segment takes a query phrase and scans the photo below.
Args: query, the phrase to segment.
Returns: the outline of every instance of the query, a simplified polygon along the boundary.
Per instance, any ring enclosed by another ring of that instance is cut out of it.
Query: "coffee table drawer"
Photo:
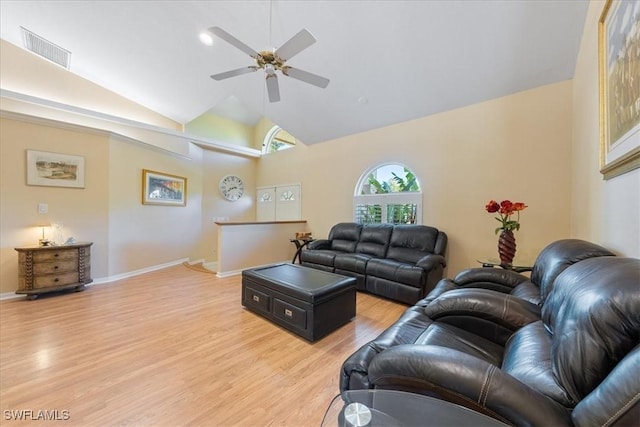
[[[244,295],[245,298],[244,305],[250,307],[257,309],[266,313],[269,313],[271,310],[271,297],[267,294],[247,286]]]
[[[306,329],[307,325],[307,311],[296,306],[276,298],[273,299],[273,312],[274,316],[290,324],[291,325],[301,329]]]

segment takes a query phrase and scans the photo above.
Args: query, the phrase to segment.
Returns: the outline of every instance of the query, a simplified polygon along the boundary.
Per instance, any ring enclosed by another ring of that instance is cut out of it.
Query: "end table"
[[[294,243],[296,247],[296,252],[292,260],[292,263],[295,264],[297,258],[300,262],[299,256],[300,258],[300,253],[304,247],[305,247],[315,239],[311,238],[306,238],[304,239],[290,239],[290,242]]]
[[[489,268],[498,267],[502,268],[506,270],[511,270],[519,273],[531,271],[533,267],[526,265],[527,266],[522,265],[504,264],[499,261],[491,260],[475,260],[483,266]]]

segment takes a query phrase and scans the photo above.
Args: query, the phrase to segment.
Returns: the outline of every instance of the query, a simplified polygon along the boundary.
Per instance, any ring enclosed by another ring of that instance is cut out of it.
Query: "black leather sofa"
[[[637,425],[640,415],[640,259],[596,255],[596,251],[593,258],[582,259],[566,266],[550,285],[545,299],[538,305],[506,293],[480,288],[456,289],[445,292],[434,298],[429,296],[409,309],[392,325],[378,337],[358,350],[343,363],[340,379],[341,390],[369,388],[394,389],[429,395],[467,407],[513,425],[585,425]],[[549,265],[560,265],[564,260],[559,259]]]
[[[615,254],[602,246],[586,241],[578,239],[563,239],[550,244],[541,251],[533,266],[530,277],[516,272],[499,268],[475,268],[464,270],[451,279],[442,279],[422,303],[426,303],[447,291],[455,289],[474,288],[489,289],[508,294],[531,302],[540,305],[550,291],[557,276],[569,266],[584,259],[602,256],[615,256]]]
[[[333,226],[327,239],[313,240],[300,255],[301,265],[356,278],[357,282],[356,289],[393,299],[408,304],[413,304],[425,296],[443,276],[443,271],[446,266],[445,254],[447,243],[447,237],[445,233],[433,227],[417,225],[367,224],[340,223]]]

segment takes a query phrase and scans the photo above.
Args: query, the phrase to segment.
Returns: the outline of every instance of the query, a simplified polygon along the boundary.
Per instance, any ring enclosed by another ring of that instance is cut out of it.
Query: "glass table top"
[[[489,427],[506,426],[502,422],[453,403],[418,394],[389,390],[350,390],[336,396],[330,404],[322,421],[322,427],[328,426],[351,427],[371,427],[422,426]]]

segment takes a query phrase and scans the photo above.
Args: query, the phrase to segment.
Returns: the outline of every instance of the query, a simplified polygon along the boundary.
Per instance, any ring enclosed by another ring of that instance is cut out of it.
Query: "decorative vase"
[[[501,264],[506,265],[511,265],[513,261],[516,251],[516,246],[515,237],[512,230],[503,230],[499,236],[498,245],[498,250],[501,262]]]

